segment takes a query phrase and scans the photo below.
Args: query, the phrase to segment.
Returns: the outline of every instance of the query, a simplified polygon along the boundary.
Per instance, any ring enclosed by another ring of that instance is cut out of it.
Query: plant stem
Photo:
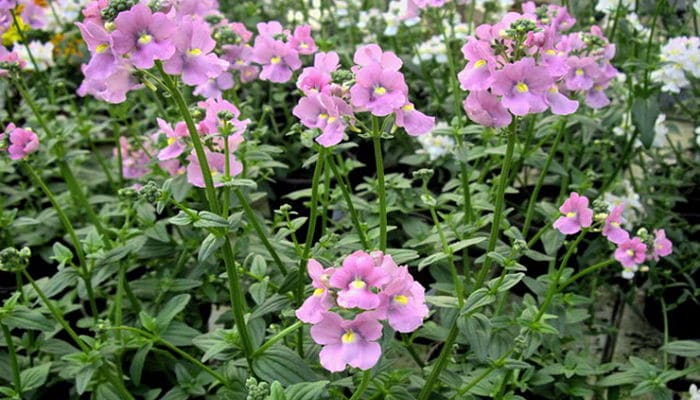
[[[379,201],[379,226],[380,230],[379,241],[379,250],[385,251],[387,246],[387,209],[385,187],[385,179],[382,154],[381,141],[381,132],[376,127],[376,119],[373,120],[375,126],[372,135],[377,176],[377,194]]]
[[[84,353],[88,353],[90,349],[70,326],[63,317],[60,310],[57,309],[55,305],[51,302],[28,272],[24,269],[23,273],[26,278],[46,307],[47,307],[54,318]]]
[[[455,286],[456,295],[459,309],[462,308],[464,301],[464,288],[463,282],[459,276],[456,269],[452,250],[449,246],[442,228],[434,206],[430,206],[430,211],[433,221],[433,223],[438,233],[442,246],[442,250],[448,257],[448,262],[452,279]]]
[[[450,355],[459,330],[458,328],[457,321],[461,316],[456,315],[444,344],[438,359],[436,363],[433,367],[429,375],[416,400],[427,400],[431,396],[433,387],[437,382],[440,374],[447,364]]]
[[[501,172],[498,183],[495,201],[496,201],[494,211],[490,236],[487,246],[487,255],[481,268],[477,275],[473,288],[478,289],[486,279],[492,264],[492,258],[488,257],[488,253],[494,251],[498,240],[505,201],[505,191],[508,185],[508,179],[513,157],[514,147],[516,139],[515,135],[517,126],[517,120],[513,120],[509,128],[506,153],[503,162]]]
[[[251,354],[255,358],[263,353],[270,347],[280,340],[281,340],[292,332],[302,327],[304,323],[300,321],[296,321],[295,323],[284,329],[279,332],[270,338],[263,344]]]
[[[563,290],[566,287],[570,285],[582,277],[605,267],[616,262],[616,260],[612,259],[607,260],[603,261],[586,268],[572,276],[559,286],[559,291]]]
[[[242,343],[243,352],[246,359],[250,366],[252,359],[253,348],[252,343],[245,319],[244,315],[247,309],[247,305],[242,291],[240,285],[240,281],[231,243],[227,235],[225,238],[225,242],[223,246],[224,259],[229,261],[225,262],[225,265],[228,277],[228,283],[229,295],[234,321]]]
[[[161,344],[168,349],[173,352],[184,358],[195,365],[203,371],[207,373],[224,385],[228,387],[228,381],[221,375],[205,365],[201,362],[176,346],[166,340],[154,335],[140,329],[128,326],[109,327],[108,329],[121,330],[135,333],[152,341]]]
[[[22,160],[22,165],[33,180],[37,183],[51,203],[61,223],[68,234],[73,245],[77,256],[80,267],[80,274],[85,284],[92,316],[96,323],[99,316],[96,304],[95,297],[91,281],[92,274],[88,267],[82,246],[72,225],[56,198],[40,176],[31,166],[28,162]]]
[[[363,230],[356,210],[353,204],[348,187],[345,184],[345,182],[338,169],[332,157],[328,157],[327,162],[339,186],[344,199],[348,208],[353,225],[354,225],[363,247],[364,250],[369,250],[369,243]]]
[[[663,332],[664,341],[663,343],[665,348],[669,341],[669,326],[668,321],[667,306],[665,300],[661,294],[660,298],[662,310],[663,322],[664,331]],[[668,367],[668,352],[665,350],[663,350],[663,368],[665,372]]]
[[[13,382],[17,396],[21,399],[22,397],[22,388],[21,379],[17,357],[15,348],[13,340],[10,331],[7,326],[0,322],[0,329],[2,330],[4,337],[8,350],[10,362],[10,366],[12,373]]]
[[[266,233],[263,229],[247,199],[243,193],[239,188],[235,187],[233,191],[243,209],[248,221],[253,227],[264,246],[268,251],[280,271],[283,275],[287,275],[287,270],[278,254],[269,240]]]
[[[510,349],[509,351],[505,353],[498,359],[493,362],[489,368],[488,368],[478,376],[471,381],[468,385],[458,390],[458,392],[451,399],[454,400],[461,398],[461,396],[466,393],[497,369],[502,367],[505,361],[514,351],[514,349]]]
[[[358,385],[353,394],[349,400],[358,400],[366,390],[371,380],[371,368],[364,371],[359,387]]]
[[[312,181],[312,189],[310,203],[310,212],[304,246],[298,267],[298,275],[295,296],[296,303],[300,305],[303,297],[305,277],[307,269],[307,263],[310,255],[313,239],[315,235],[316,225],[318,214],[318,189],[320,184],[320,180],[323,173],[324,162],[327,154],[325,148],[321,148],[318,155],[313,174]],[[303,341],[303,330],[299,330],[297,336],[297,351],[302,359],[304,354]]]
[[[532,218],[536,200],[539,194],[540,190],[548,171],[561,139],[565,131],[566,125],[566,120],[562,119],[557,133],[545,163],[541,171],[528,203],[528,207],[526,212],[526,216],[522,231],[523,236],[527,238]]]

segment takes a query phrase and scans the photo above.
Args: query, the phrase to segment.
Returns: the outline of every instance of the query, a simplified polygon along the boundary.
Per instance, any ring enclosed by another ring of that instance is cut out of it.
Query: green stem
[[[493,362],[490,367],[485,370],[480,375],[475,378],[467,385],[459,390],[452,398],[452,400],[460,399],[462,395],[466,393],[497,369],[502,367],[506,360],[514,351],[514,349],[510,349],[509,351],[505,353],[498,359]]]
[[[57,163],[62,176],[77,207],[87,213],[88,218],[102,236],[106,246],[112,247],[108,240],[109,233],[103,226],[86,197],[76,179],[68,163],[64,160],[65,150],[60,139],[55,136],[46,123],[41,112],[29,93],[20,75],[13,80],[20,94],[32,111],[42,129],[48,138],[57,140],[54,146],[54,152],[57,158]]]
[[[89,270],[83,250],[74,228],[54,195],[37,172],[31,166],[28,162],[22,160],[22,165],[33,180],[37,183],[51,203],[61,223],[68,234],[76,252],[80,267],[80,274],[84,281],[86,287],[92,316],[96,322],[98,317],[98,312],[91,280],[91,271]]]
[[[505,191],[508,185],[508,179],[513,157],[514,147],[516,139],[515,135],[517,126],[517,119],[511,123],[508,135],[506,153],[503,162],[501,172],[498,183],[495,201],[496,201],[489,240],[487,246],[487,254],[495,250],[499,235],[505,200]],[[477,276],[473,288],[477,289],[483,284],[490,270],[492,263],[492,258],[487,256]]]
[[[371,380],[371,368],[364,371],[359,387],[358,385],[353,394],[349,400],[358,400],[366,390]]]
[[[387,209],[385,187],[385,179],[382,154],[381,141],[381,132],[376,127],[376,122],[375,124],[375,128],[372,134],[373,143],[377,175],[377,193],[379,200],[379,226],[380,230],[379,243],[379,250],[385,251],[387,246]]]
[[[568,279],[559,286],[559,291],[560,291],[567,287],[582,277],[601,269],[610,265],[617,261],[613,259],[609,259],[604,261],[603,261],[586,268],[583,270],[577,273]]]
[[[295,295],[296,303],[301,305],[303,297],[305,277],[307,269],[307,264],[311,251],[312,244],[315,233],[318,213],[318,189],[320,184],[320,180],[323,173],[324,162],[327,154],[325,148],[321,148],[318,154],[318,158],[316,162],[312,179],[312,189],[310,203],[310,213],[307,228],[304,247],[298,267],[298,274]],[[297,351],[303,359],[304,348],[303,350],[303,330],[299,330],[297,336]]]
[[[353,204],[348,187],[345,184],[345,182],[331,156],[327,160],[329,166],[336,179],[336,181],[340,188],[343,197],[348,208],[353,225],[354,225],[363,247],[364,250],[369,250],[369,244],[361,224],[356,210]]]
[[[559,129],[553,143],[545,163],[541,171],[528,203],[528,207],[526,212],[526,216],[522,231],[523,236],[527,237],[531,223],[534,211],[536,200],[539,194],[540,190],[548,171],[561,139],[565,131],[566,125],[565,119],[561,119]]]
[[[107,329],[119,330],[131,332],[153,341],[154,343],[158,343],[195,365],[203,371],[210,375],[222,384],[228,387],[228,382],[223,375],[221,375],[205,365],[201,362],[176,346],[166,340],[154,335],[140,329],[128,326],[121,326],[117,327],[112,327]]]
[[[44,304],[47,307],[54,318],[83,352],[88,353],[90,349],[80,338],[63,317],[61,311],[51,302],[28,272],[24,269],[23,274]]]
[[[233,191],[243,209],[248,221],[253,227],[264,246],[268,251],[280,271],[283,275],[287,275],[287,270],[277,252],[272,245],[256,216],[254,211],[250,205],[242,191],[235,186]]]
[[[22,397],[22,388],[21,379],[18,362],[13,340],[10,331],[7,326],[0,322],[0,327],[2,330],[6,344],[7,344],[10,361],[10,367],[12,372],[13,382],[17,396],[21,399]]]
[[[663,343],[665,348],[669,341],[669,329],[668,320],[667,307],[664,297],[660,296],[661,305],[662,307],[663,325],[664,329],[663,334],[664,341]],[[663,368],[665,372],[668,367],[668,352],[665,350],[663,350]]]
[[[416,400],[426,400],[430,398],[434,386],[437,382],[440,374],[447,364],[450,356],[452,352],[452,348],[456,340],[459,331],[457,323],[460,316],[456,315],[454,320],[451,325],[451,327],[438,359],[436,363],[433,367],[429,375]]]
[[[263,344],[251,354],[255,358],[262,354],[270,347],[294,331],[302,327],[304,322],[298,321],[282,330],[270,338]]]
[[[433,223],[438,233],[441,243],[443,252],[448,255],[448,262],[452,279],[455,286],[455,289],[458,302],[458,306],[461,310],[464,302],[464,287],[462,279],[459,276],[454,263],[454,259],[452,250],[449,246],[439,220],[435,207],[431,206],[430,211],[433,221]]]
[[[226,271],[228,276],[228,285],[230,302],[235,324],[241,340],[243,353],[250,367],[252,362],[253,347],[252,343],[245,319],[245,313],[247,310],[247,305],[240,284],[240,279],[237,268],[231,243],[227,235],[223,247]]]

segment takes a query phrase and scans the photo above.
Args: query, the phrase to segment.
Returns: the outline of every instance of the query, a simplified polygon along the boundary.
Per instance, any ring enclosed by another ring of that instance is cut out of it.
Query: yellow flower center
[[[619,228],[620,227],[620,223],[618,222],[611,222],[611,224],[609,224],[615,228]]]
[[[146,45],[150,43],[153,39],[153,38],[151,35],[147,34],[143,34],[139,37],[138,42],[138,43],[142,45]]]
[[[104,52],[109,48],[109,44],[105,43],[102,43],[95,47],[95,52],[99,54]]]
[[[347,330],[341,337],[341,339],[342,343],[347,344],[354,343],[357,339],[356,334],[351,330]]]
[[[349,285],[354,289],[362,289],[366,288],[367,284],[363,281],[360,279],[356,279]]]
[[[555,55],[556,53],[556,51],[552,49],[550,49],[545,51],[545,54],[551,55]]]
[[[474,69],[478,69],[483,67],[488,63],[485,60],[481,59],[477,61],[476,61],[474,65]]]
[[[116,28],[116,24],[113,22],[106,22],[104,25],[104,27],[107,32],[111,32],[115,30]]]
[[[403,106],[400,108],[404,111],[413,111],[415,109],[414,105],[410,104],[407,104]]]
[[[324,120],[328,118],[329,117],[328,114],[324,113],[322,113],[318,115],[318,118]]]
[[[383,87],[379,86],[374,89],[374,93],[377,95],[382,95],[386,94],[387,90]]]
[[[630,249],[626,251],[626,254],[631,257],[632,255],[633,257],[635,253],[634,250]]]
[[[529,87],[525,83],[521,82],[515,85],[516,89],[516,90],[521,93],[525,93],[529,91]]]
[[[599,91],[603,91],[604,89],[604,87],[600,85],[595,85],[594,88],[594,90]]]
[[[304,43],[301,43],[299,46],[299,48],[303,49],[307,49],[309,47],[308,44]]]
[[[575,74],[578,76],[580,76],[584,75],[584,70],[580,68],[578,68],[577,70],[576,68]]]
[[[177,141],[177,139],[173,137],[169,137],[168,139],[167,137],[167,144],[170,145],[171,145]]]
[[[337,119],[338,118],[332,116],[330,117],[329,117],[327,121],[328,123],[332,123],[336,121]]]
[[[279,64],[281,62],[281,58],[277,56],[275,56],[271,58],[270,61],[271,64]]]
[[[555,86],[553,86],[548,89],[548,91],[551,93],[558,93],[558,88]]]
[[[393,297],[394,302],[398,303],[402,305],[406,305],[408,303],[408,299],[406,296],[402,295],[398,295]]]
[[[325,289],[323,288],[318,288],[314,290],[313,295],[317,297],[318,297],[322,296],[325,292]]]
[[[193,56],[198,56],[202,53],[201,49],[197,48],[194,48],[187,51],[188,55]]]
[[[575,217],[576,215],[576,213],[574,212],[568,212],[566,215],[566,217],[571,218]]]

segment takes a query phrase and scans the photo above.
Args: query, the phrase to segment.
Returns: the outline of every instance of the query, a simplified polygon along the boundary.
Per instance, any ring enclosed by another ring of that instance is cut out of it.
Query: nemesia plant
[[[698,147],[697,24],[700,2],[528,2],[468,0],[321,1],[133,0],[0,0],[0,396],[9,399],[111,399],[347,400],[685,398],[696,397],[700,330],[687,322],[697,315],[700,245],[696,243],[699,167]]]

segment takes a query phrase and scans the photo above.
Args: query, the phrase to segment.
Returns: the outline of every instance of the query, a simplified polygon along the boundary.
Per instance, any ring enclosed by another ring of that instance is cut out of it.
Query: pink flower
[[[394,111],[396,117],[395,120],[395,124],[400,127],[403,127],[410,136],[419,136],[429,132],[435,127],[435,118],[427,115],[415,109],[414,105],[412,103],[408,103]]]
[[[645,260],[647,247],[638,237],[635,237],[630,240],[625,241],[619,244],[614,254],[615,259],[621,263],[626,269],[637,265],[641,263]]]
[[[668,255],[672,253],[672,243],[666,236],[664,229],[654,230],[655,236],[653,247],[652,258],[658,262],[659,257],[663,257]]]
[[[473,37],[463,46],[462,51],[465,57],[469,61],[465,68],[457,75],[462,89],[472,91],[481,91],[486,90],[491,86],[493,75],[497,65],[495,56],[493,55],[493,51],[487,42],[480,41]]]
[[[9,145],[7,149],[9,155],[12,160],[17,160],[25,158],[29,154],[35,152],[39,146],[39,140],[37,135],[32,130],[16,127],[13,123],[9,123],[5,130],[5,134],[7,134],[9,141]]]
[[[312,278],[312,284],[315,289],[312,295],[306,299],[300,308],[295,312],[298,319],[306,323],[316,324],[322,320],[324,315],[334,304],[334,300],[332,295],[328,289],[329,284],[329,280],[335,270],[334,268],[330,268],[324,269],[322,265],[314,259],[309,259],[307,266],[308,275]]]
[[[352,115],[352,111],[349,105],[341,98],[323,93],[310,93],[309,95],[300,99],[298,104],[294,108],[292,112],[301,121],[303,125],[309,128],[319,128],[323,132],[315,140],[324,147],[329,147],[337,144],[342,140],[347,124],[344,117]]]
[[[263,66],[259,77],[264,80],[268,80],[272,82],[281,83],[287,82],[291,77],[293,71],[301,68],[301,62],[299,58],[298,52],[283,43],[268,36],[261,35],[256,38],[253,50],[253,60]]]
[[[389,51],[385,52],[377,44],[370,44],[359,47],[354,54],[353,61],[357,66],[353,68],[353,72],[360,68],[376,64],[379,64],[382,69],[393,71],[398,71],[402,65],[401,59],[397,57],[395,53]]]
[[[84,24],[76,23],[79,28],[91,54],[91,58],[89,62],[83,70],[85,76],[91,79],[105,79],[116,72],[119,63],[112,51],[111,44],[111,35],[100,25],[89,21]]]
[[[428,315],[429,311],[425,303],[425,290],[420,283],[415,282],[405,266],[400,267],[395,264],[391,256],[385,255],[382,261],[382,267],[391,277],[391,281],[384,287],[380,293],[382,300],[381,305],[376,315],[385,316],[388,321],[390,326],[396,331],[405,333],[414,331],[423,324],[423,319]]]
[[[220,98],[225,90],[231,89],[234,85],[234,80],[232,74],[228,72],[224,72],[215,78],[210,78],[205,82],[197,86],[193,92],[195,94],[207,98],[215,97]]]
[[[313,92],[329,92],[332,79],[331,73],[335,71],[339,66],[339,57],[337,53],[333,52],[324,53],[316,53],[313,67],[304,68],[297,81],[297,87],[306,94]]]
[[[575,100],[571,100],[560,92],[558,86],[554,83],[547,91],[545,96],[545,100],[546,104],[550,107],[553,114],[562,115],[568,115],[574,113],[578,108],[579,103]]]
[[[487,127],[503,127],[509,125],[512,120],[512,116],[505,108],[497,97],[486,91],[472,91],[463,103],[464,109],[471,120]]]
[[[144,148],[148,148],[148,144],[144,141],[141,146],[132,146],[127,138],[122,135],[119,139],[122,162],[122,173],[124,178],[129,179],[137,179],[147,174],[150,170],[149,164],[151,160],[144,149]],[[114,149],[114,155],[117,156],[117,149]]]
[[[174,54],[175,48],[171,38],[178,28],[169,17],[159,12],[153,13],[145,4],[137,4],[129,10],[120,13],[115,20],[116,30],[112,33],[113,49],[116,55],[129,55],[130,62],[136,67],[142,69],[148,69],[154,66],[154,60],[166,60]]]
[[[598,66],[597,65],[592,57],[588,57],[580,58],[572,55],[567,61],[570,68],[568,74],[564,77],[567,90],[581,90],[583,91],[591,89],[593,86],[594,79],[599,72]]]
[[[87,76],[77,91],[78,95],[83,96],[90,94],[101,100],[111,103],[120,103],[126,100],[126,95],[129,91],[142,87],[131,73],[131,68],[125,61],[120,61],[116,68],[115,72],[104,79],[100,79]],[[86,66],[83,66],[84,74]]]
[[[165,121],[159,118],[156,119],[161,131],[166,135],[168,145],[159,152],[157,156],[158,160],[166,160],[173,159],[181,155],[185,148],[185,143],[181,140],[189,135],[187,127],[184,121],[178,122],[173,130],[172,126]]]
[[[306,55],[313,54],[317,49],[316,45],[311,35],[311,25],[303,25],[295,28],[293,35],[289,39],[289,45],[296,51],[300,54]]]
[[[233,132],[242,133],[247,127],[249,120],[240,120],[240,111],[235,105],[226,100],[218,98],[210,98],[205,101],[201,101],[196,105],[205,110],[205,116],[203,120],[199,122],[198,127],[199,131],[206,135],[218,134],[225,122],[233,127]],[[220,118],[220,112],[227,112],[231,114],[232,118],[225,121]]]
[[[622,216],[624,209],[624,204],[620,204],[615,206],[606,218],[604,226],[601,233],[610,241],[618,245],[625,241],[629,240],[629,233],[621,227],[623,221]]]
[[[223,153],[210,151],[205,149],[205,153],[214,183],[214,187],[219,187],[224,184],[219,178],[225,175],[226,155]],[[193,149],[187,159],[189,163],[187,167],[187,179],[189,183],[197,187],[203,188],[206,186],[203,173],[197,157]],[[243,166],[232,153],[234,149],[230,149],[229,160],[230,175],[235,176],[242,172]]]
[[[610,104],[610,100],[605,93],[605,89],[608,85],[607,83],[603,85],[594,85],[590,90],[586,92],[585,103],[590,107],[594,109],[602,108]]]
[[[511,64],[506,64],[501,70],[494,72],[493,82],[492,86],[494,94],[501,95],[503,105],[516,115],[521,116],[531,113],[543,112],[547,107],[544,97],[545,93],[552,85],[553,81],[545,67],[537,66],[534,59],[528,57]]]
[[[356,82],[350,89],[351,101],[353,105],[361,110],[366,110],[377,116],[385,116],[390,114],[394,110],[406,104],[408,88],[404,81],[404,77],[400,72],[388,69],[383,69],[380,64],[372,64],[360,69],[356,74]]]
[[[381,354],[381,346],[376,342],[382,335],[382,326],[371,313],[363,313],[357,316],[352,321],[345,320],[337,314],[327,311],[319,323],[311,327],[310,333],[315,342],[323,346],[319,354],[321,365],[331,372],[338,372],[344,370],[347,365],[364,370],[371,368],[377,363]]]
[[[181,74],[182,80],[186,85],[199,85],[217,77],[228,68],[229,63],[219,58],[213,53],[216,43],[212,38],[209,25],[200,19],[188,18],[179,23],[178,29],[173,38],[176,50],[172,56],[163,63],[163,68],[168,74],[175,75]]]
[[[381,299],[378,294],[373,291],[373,289],[378,289],[389,281],[389,276],[380,269],[375,267],[373,258],[368,254],[362,251],[357,251],[346,257],[341,268],[336,271],[330,279],[330,286],[339,289],[337,301],[338,305],[347,308],[357,308],[369,310],[377,308],[380,304]]]
[[[583,228],[591,226],[592,222],[593,211],[588,207],[589,203],[589,199],[584,196],[580,196],[578,193],[572,192],[568,198],[558,210],[565,216],[560,217],[554,222],[553,227],[557,229],[564,234],[574,234],[578,232]]]

